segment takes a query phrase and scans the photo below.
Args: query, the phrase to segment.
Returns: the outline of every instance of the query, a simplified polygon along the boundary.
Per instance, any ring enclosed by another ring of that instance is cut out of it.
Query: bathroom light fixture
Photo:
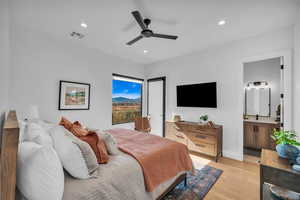
[[[144,54],[148,53],[148,50],[144,50],[143,52]]]
[[[81,39],[85,37],[85,35],[81,33],[73,31],[73,32],[70,33],[70,36],[73,38],[77,39]]]
[[[220,20],[218,23],[219,26],[222,26],[226,24],[226,21],[224,20]]]
[[[261,89],[268,88],[269,86],[269,85],[267,81],[256,81],[254,82],[249,82],[247,85],[247,89],[251,89],[254,88],[258,89],[263,88]]]
[[[82,22],[81,25],[82,28],[87,28],[88,26],[86,23]]]

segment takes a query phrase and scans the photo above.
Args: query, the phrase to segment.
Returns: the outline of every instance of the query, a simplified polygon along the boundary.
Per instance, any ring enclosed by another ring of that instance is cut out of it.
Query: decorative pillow
[[[43,120],[40,120],[36,123],[38,124],[42,127],[45,129],[43,130],[46,130],[49,134],[49,130],[55,127],[56,126],[58,126],[56,124],[48,122]]]
[[[68,173],[74,177],[80,179],[87,179],[91,177],[85,160],[81,151],[81,150],[77,144],[73,143],[73,142],[69,135],[66,131],[67,131],[64,127],[60,126],[58,126],[50,130],[52,139],[53,139],[54,147],[61,161],[63,166]]]
[[[119,151],[115,138],[110,134],[105,132],[102,132],[98,130],[96,133],[104,139],[108,153],[111,155],[117,155],[120,153],[120,149]]]
[[[104,164],[108,162],[109,158],[105,143],[103,139],[94,132],[89,132],[89,134],[85,136],[79,136],[78,138],[88,143],[94,152],[97,158],[98,163],[100,164]]]
[[[82,155],[85,160],[88,170],[90,175],[99,168],[99,167],[96,156],[89,144],[83,141],[77,137],[75,136],[70,132],[66,130],[65,131],[66,135],[68,135],[74,144],[75,143],[80,148]]]
[[[76,136],[85,136],[89,134],[89,131],[83,127],[80,123],[80,122],[77,121],[73,123],[71,128],[70,131],[71,132]]]
[[[62,166],[57,154],[53,148],[49,146],[42,146],[37,144],[33,142],[24,142],[19,145],[17,168],[17,186],[20,191],[27,199],[34,200],[61,200],[63,196],[64,186],[64,175]]]
[[[64,126],[65,128],[71,132],[76,136],[84,136],[88,134],[88,130],[83,127],[80,123],[80,122],[77,121],[73,123],[66,119],[67,118],[62,117],[62,118],[59,124],[60,125]]]
[[[64,117],[62,117],[60,122],[59,125],[63,126],[68,130],[70,131],[73,124],[73,123]]]
[[[52,140],[48,133],[43,127],[36,123],[28,123],[27,126],[27,130],[24,135],[24,141],[31,141],[36,142],[36,143],[41,145],[46,146],[48,145],[53,146]]]

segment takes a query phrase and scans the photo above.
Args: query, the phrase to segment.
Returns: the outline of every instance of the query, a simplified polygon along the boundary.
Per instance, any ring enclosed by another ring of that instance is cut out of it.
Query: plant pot
[[[286,151],[287,145],[283,144],[280,144],[276,145],[276,150],[279,156],[279,157],[283,158],[287,158]]]
[[[300,152],[298,148],[292,145],[283,144],[279,144],[276,146],[276,150],[279,156],[279,157],[283,158],[287,158],[291,160],[296,160],[296,159]]]
[[[296,159],[299,155],[300,154],[300,150],[295,146],[289,145],[289,146],[286,150],[286,154],[288,158],[292,161],[293,164],[296,163]]]
[[[299,166],[300,165],[300,153],[296,159],[296,162]]]

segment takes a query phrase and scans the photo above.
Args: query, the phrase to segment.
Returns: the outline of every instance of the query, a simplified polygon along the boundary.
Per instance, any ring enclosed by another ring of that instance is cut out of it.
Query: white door
[[[154,81],[149,81],[148,88],[148,115],[150,116],[151,134],[157,135],[163,137],[164,112],[164,108],[163,110],[164,104],[164,96],[163,98],[164,92],[164,81],[162,80],[152,80]]]

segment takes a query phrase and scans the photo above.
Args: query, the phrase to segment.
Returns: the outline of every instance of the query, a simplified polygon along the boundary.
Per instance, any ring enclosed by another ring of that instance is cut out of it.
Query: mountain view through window
[[[117,124],[133,122],[136,117],[140,117],[141,116],[142,108],[142,88],[143,82],[138,80],[131,79],[114,76],[113,80],[112,81],[112,124]]]

